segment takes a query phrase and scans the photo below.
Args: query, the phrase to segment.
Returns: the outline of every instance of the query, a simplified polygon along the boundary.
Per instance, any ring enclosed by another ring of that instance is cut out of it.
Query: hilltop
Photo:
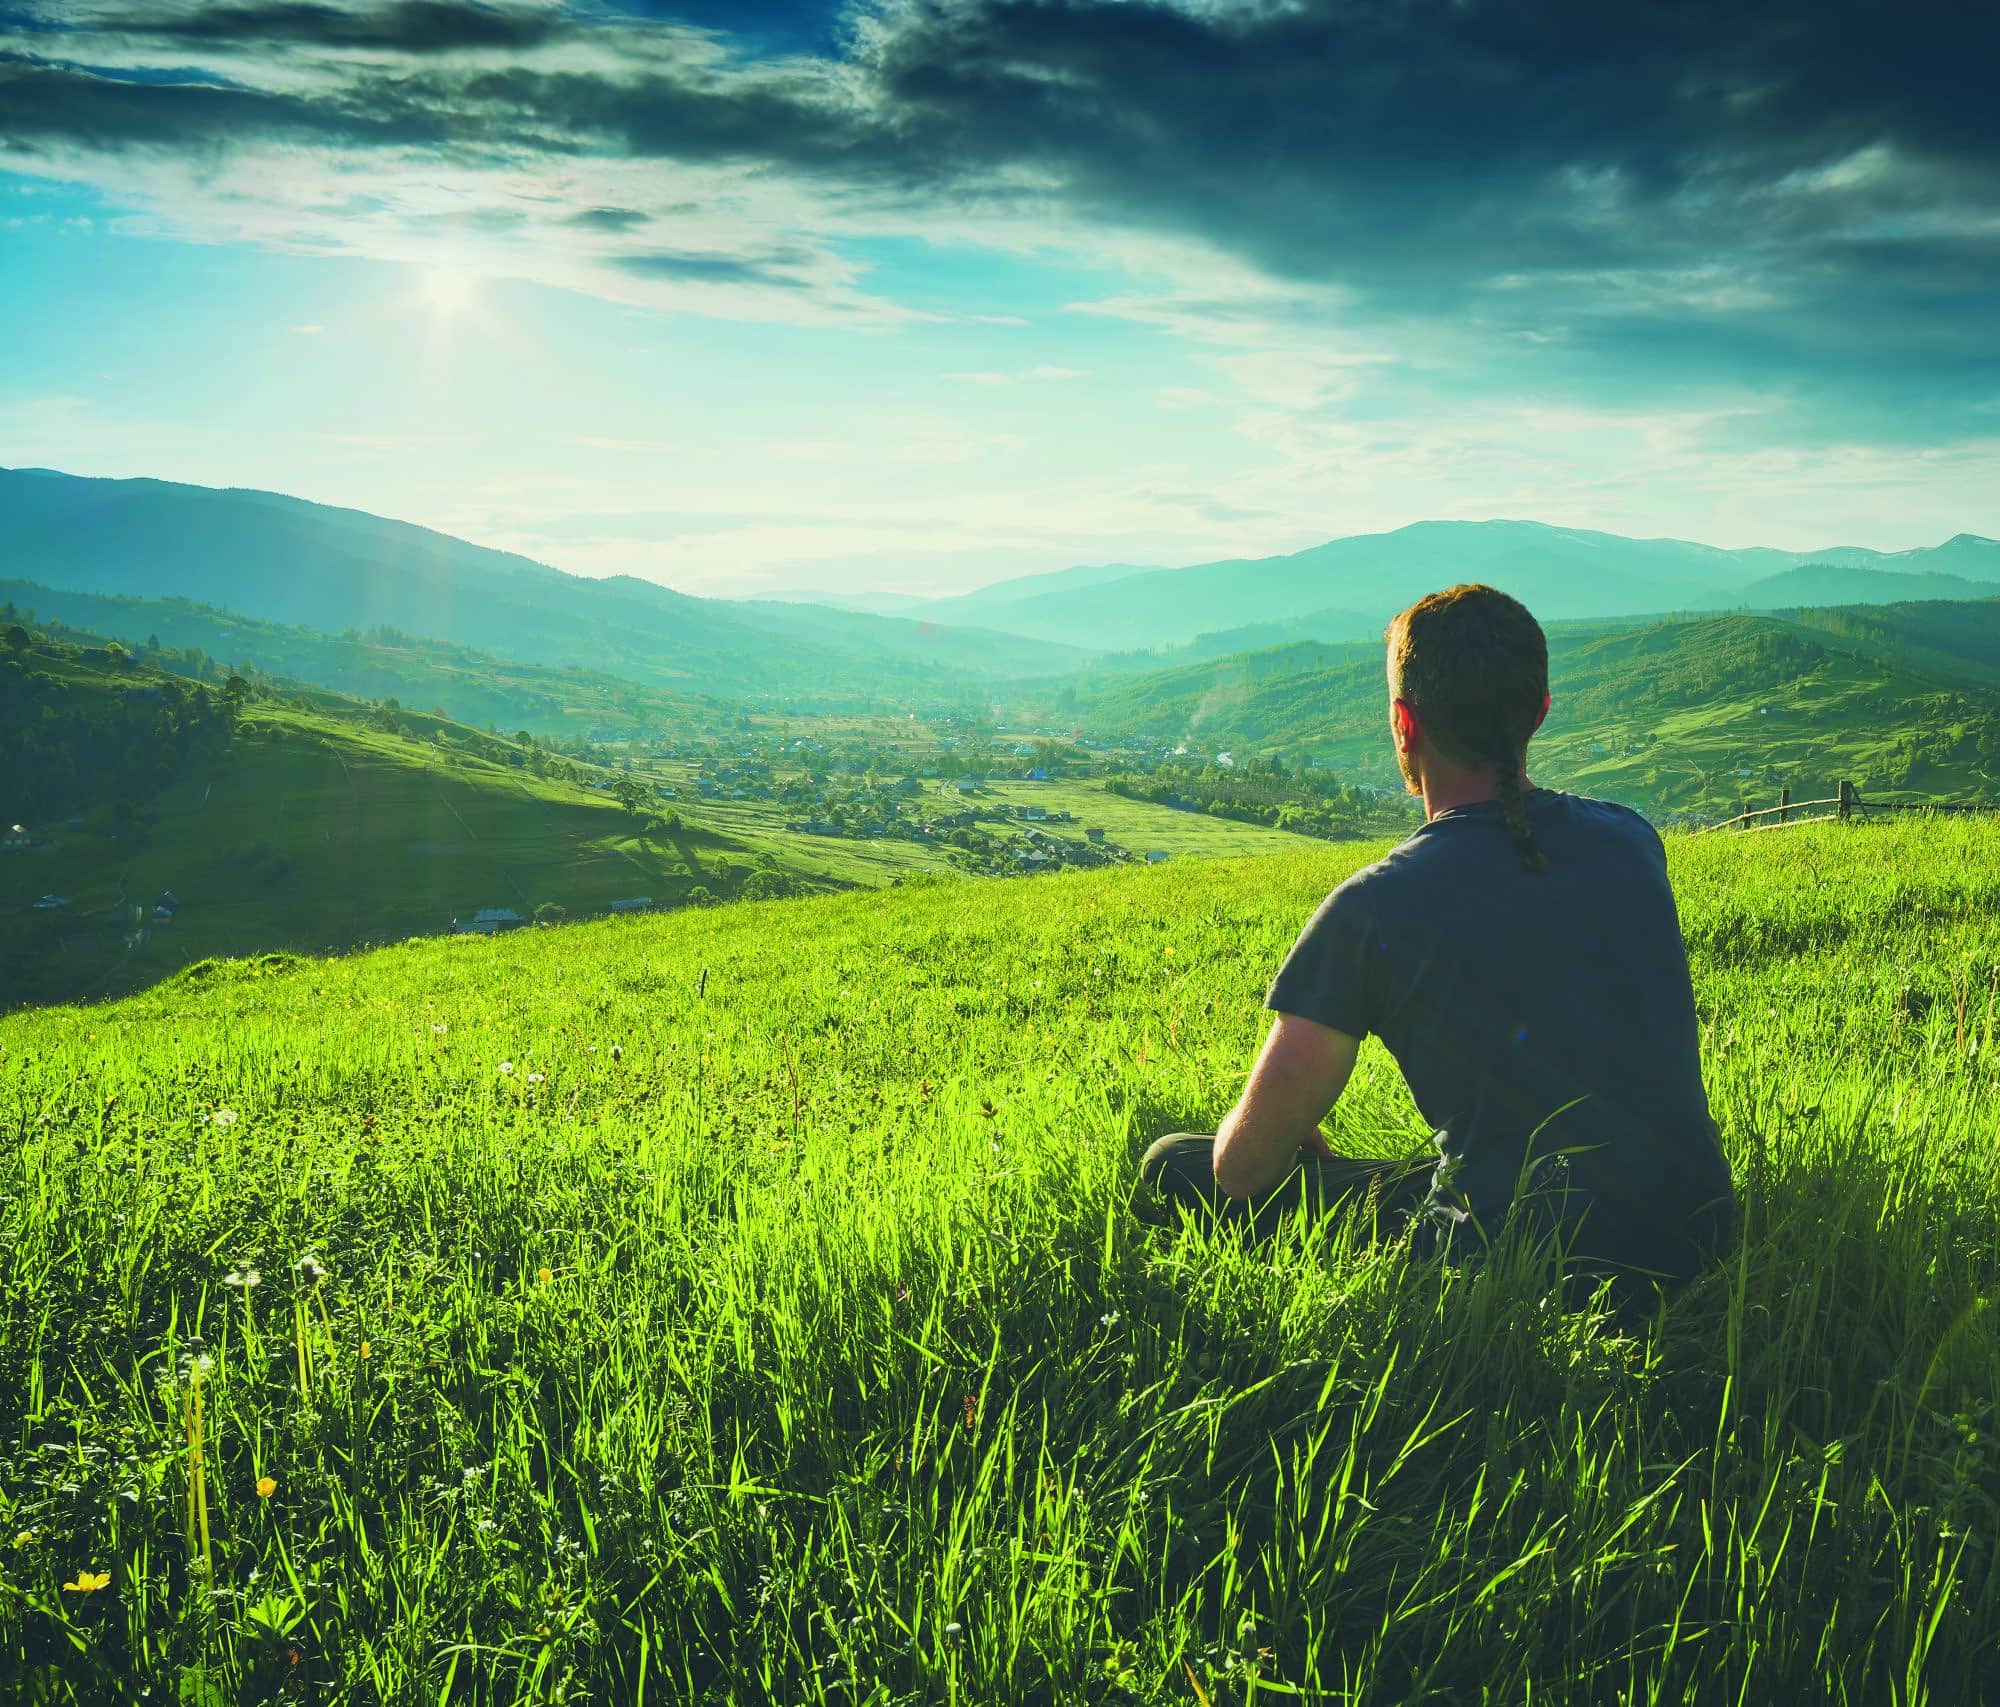
[[[213,964],[125,1003],[0,1017],[1,1361],[0,1506],[8,1531],[0,1668],[46,1699],[311,1697],[330,1702],[575,1700],[1182,1702],[1194,1699],[1980,1701],[2000,1659],[2000,1580],[1984,1539],[2000,1493],[1997,1185],[1975,1158],[1991,1140],[2000,831],[1966,822],[1669,839],[1712,1103],[1744,1204],[1740,1248],[1645,1332],[1563,1312],[1507,1261],[1449,1274],[1341,1219],[1258,1248],[1162,1224],[1131,1172],[1150,1136],[1217,1120],[1251,1058],[1266,977],[1319,897],[1380,847],[1301,844],[1280,857],[785,901],[501,937],[406,943],[344,960]],[[1371,1041],[1336,1116],[1336,1141],[1363,1154],[1412,1155],[1431,1141],[1387,1056]],[[207,1522],[189,1540],[191,1467]]]

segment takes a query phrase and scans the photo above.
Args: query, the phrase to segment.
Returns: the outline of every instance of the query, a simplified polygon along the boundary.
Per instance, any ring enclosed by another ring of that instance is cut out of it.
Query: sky
[[[696,593],[946,591],[1075,563],[1183,563],[1270,553],[1428,518],[1514,517],[1727,545],[1907,547],[2000,528],[2000,107],[1991,87],[2000,23],[1962,0],[1510,0],[693,0],[625,5],[559,0],[0,0],[0,464],[266,488],[412,520],[587,574],[638,573]]]

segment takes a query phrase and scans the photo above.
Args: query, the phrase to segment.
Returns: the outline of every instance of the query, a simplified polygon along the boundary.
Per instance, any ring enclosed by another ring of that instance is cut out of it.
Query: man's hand
[[[1233,1198],[1257,1197],[1279,1183],[1297,1162],[1300,1152],[1330,1154],[1317,1126],[1332,1107],[1352,1072],[1359,1046],[1356,1038],[1298,1016],[1280,1014],[1267,1036],[1240,1100],[1220,1126],[1213,1155],[1217,1188]]]

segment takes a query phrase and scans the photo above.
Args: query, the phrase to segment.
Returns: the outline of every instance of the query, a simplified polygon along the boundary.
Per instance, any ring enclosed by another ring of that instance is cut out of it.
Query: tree
[[[32,647],[32,638],[25,627],[15,623],[6,630],[3,641],[9,651],[16,654],[26,653]]]
[[[645,788],[636,778],[628,774],[621,774],[613,781],[612,792],[623,808],[630,815],[637,816],[641,804],[645,797]]]
[[[566,909],[559,904],[552,902],[543,902],[535,908],[533,914],[533,922],[538,926],[549,926],[563,923],[567,918]]]

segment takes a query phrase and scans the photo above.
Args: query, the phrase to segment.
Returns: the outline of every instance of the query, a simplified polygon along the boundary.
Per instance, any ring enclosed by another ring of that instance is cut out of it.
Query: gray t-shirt
[[[1703,1090],[1690,974],[1660,837],[1639,814],[1607,802],[1533,788],[1523,802],[1549,871],[1528,872],[1492,801],[1447,810],[1333,891],[1305,928],[1270,988],[1266,1005],[1360,1037],[1377,1034],[1397,1061],[1441,1152],[1431,1214],[1448,1225],[1473,1217],[1489,1235],[1505,1216],[1529,1157],[1568,1150],[1567,1179],[1589,1202],[1583,1248],[1679,1272],[1691,1266],[1681,1246],[1691,1234],[1709,1244],[1713,1217],[1731,1213],[1731,1181]]]

